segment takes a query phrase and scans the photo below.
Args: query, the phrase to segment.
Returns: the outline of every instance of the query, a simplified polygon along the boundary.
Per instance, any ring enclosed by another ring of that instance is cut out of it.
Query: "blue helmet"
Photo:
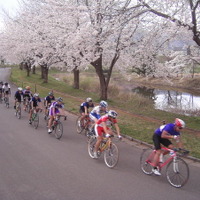
[[[100,103],[100,106],[103,107],[107,107],[108,105],[108,103],[107,102],[102,100]]]

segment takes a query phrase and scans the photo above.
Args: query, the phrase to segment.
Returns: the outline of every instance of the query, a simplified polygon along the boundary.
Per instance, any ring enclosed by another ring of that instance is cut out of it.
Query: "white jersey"
[[[6,85],[3,85],[2,89],[6,92],[8,92],[10,90],[10,86],[9,83],[6,87]]]

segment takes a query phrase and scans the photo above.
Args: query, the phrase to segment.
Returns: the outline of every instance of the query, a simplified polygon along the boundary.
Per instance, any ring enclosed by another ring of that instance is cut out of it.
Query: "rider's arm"
[[[120,129],[117,123],[114,123],[114,124],[118,137],[120,137]]]
[[[110,134],[108,130],[105,122],[102,122],[102,126],[104,130],[105,134]]]
[[[84,107],[85,113],[86,116],[88,113],[88,109],[85,105]]]

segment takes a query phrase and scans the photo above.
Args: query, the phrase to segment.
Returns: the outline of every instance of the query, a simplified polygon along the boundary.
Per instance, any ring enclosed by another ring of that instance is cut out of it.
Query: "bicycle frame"
[[[100,152],[102,152],[109,147],[110,147],[110,146],[112,142],[110,137],[108,138],[104,137],[102,140],[99,148]]]

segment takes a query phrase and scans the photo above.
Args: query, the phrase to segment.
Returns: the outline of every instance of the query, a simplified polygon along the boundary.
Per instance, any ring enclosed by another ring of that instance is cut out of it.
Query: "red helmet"
[[[185,128],[185,122],[182,120],[178,118],[176,118],[175,121],[175,125],[180,128]]]

